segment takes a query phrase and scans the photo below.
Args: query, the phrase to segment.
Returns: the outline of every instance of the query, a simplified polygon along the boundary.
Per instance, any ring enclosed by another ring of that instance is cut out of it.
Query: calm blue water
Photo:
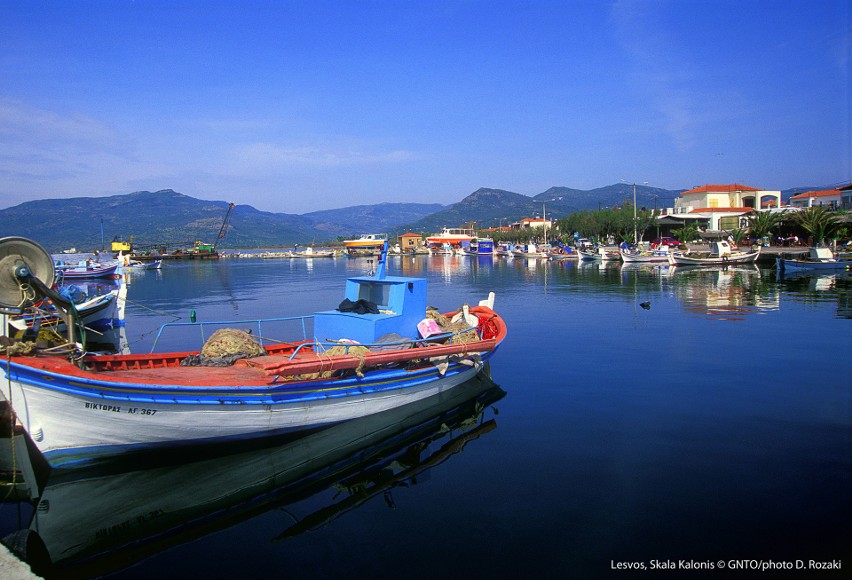
[[[450,438],[422,426],[323,465],[304,481],[239,495],[240,472],[258,472],[254,457],[202,464],[193,470],[170,469],[137,481],[107,481],[85,500],[97,520],[100,498],[122,498],[103,502],[105,522],[136,502],[151,502],[143,527],[140,518],[105,523],[101,536],[119,546],[118,578],[192,577],[584,578],[608,575],[614,562],[690,559],[701,563],[745,559],[782,561],[842,559],[845,570],[852,566],[852,492],[850,338],[852,334],[852,275],[778,279],[773,269],[688,270],[422,256],[390,259],[391,273],[427,277],[431,304],[448,311],[496,292],[496,308],[507,321],[510,334],[491,364],[491,376],[504,392],[487,398],[480,423],[489,427],[453,455],[440,452]],[[177,262],[129,277],[127,332],[134,353],[149,350],[160,323],[187,320],[194,310],[199,321],[299,315],[338,306],[345,277],[367,273],[366,259],[269,260],[228,258],[217,263]],[[207,509],[187,511],[184,521],[157,528],[161,502],[191,503],[213,490]],[[432,467],[405,478],[413,449]],[[286,449],[265,450],[259,465],[272,465]],[[469,427],[449,415],[441,419],[458,436]],[[14,529],[16,515],[5,509],[3,534]],[[137,524],[155,537],[141,541],[132,530]],[[183,338],[162,346],[189,349]],[[135,485],[147,491],[120,495]]]

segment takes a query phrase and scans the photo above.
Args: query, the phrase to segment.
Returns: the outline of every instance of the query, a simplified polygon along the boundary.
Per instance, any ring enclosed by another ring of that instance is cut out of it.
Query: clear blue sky
[[[33,199],[107,195],[168,188],[202,199],[232,201],[272,212],[300,213],[366,203],[405,201],[453,203],[483,186],[536,195],[557,184],[588,190],[625,180],[671,189],[735,182],[768,189],[839,184],[852,178],[850,47],[852,43],[849,0],[533,0],[225,1],[155,0],[59,1],[0,0],[0,208]]]

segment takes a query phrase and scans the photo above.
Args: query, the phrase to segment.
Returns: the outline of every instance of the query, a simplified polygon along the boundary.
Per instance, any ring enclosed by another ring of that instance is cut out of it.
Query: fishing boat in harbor
[[[493,293],[479,304],[441,313],[427,308],[427,280],[419,278],[387,276],[387,244],[373,276],[347,278],[343,301],[334,309],[282,320],[221,322],[200,350],[144,354],[90,355],[79,351],[70,336],[67,344],[23,355],[10,344],[0,365],[5,374],[0,393],[13,404],[15,413],[45,459],[54,466],[90,460],[94,457],[261,438],[323,427],[405,405],[456,388],[480,371],[506,337],[506,323],[493,309]],[[73,317],[73,308],[50,288],[54,274],[50,258],[37,243],[21,238],[0,239],[0,306],[9,309],[28,301],[22,287],[35,288]],[[264,335],[263,322],[290,322],[302,335],[297,338]],[[201,337],[212,323],[174,323],[165,326],[198,326]],[[257,325],[255,336],[228,326]]]
[[[291,257],[298,258],[331,258],[336,257],[337,253],[335,250],[317,250],[310,246],[307,246],[304,251],[296,251],[292,252]]]
[[[157,270],[162,269],[162,260],[146,261],[148,262],[137,260],[129,260],[127,264],[123,268],[134,271]]]
[[[112,277],[120,274],[119,269],[121,266],[120,262],[116,260],[101,263],[89,259],[73,264],[68,264],[58,261],[54,266],[57,273],[64,279],[87,279]]]
[[[462,251],[463,255],[482,256],[494,256],[494,244],[493,239],[478,237],[471,240],[469,246]]]
[[[591,249],[578,249],[579,258],[584,261],[592,261],[613,262],[622,260],[619,251],[608,250],[603,246],[598,246]]]
[[[844,258],[840,258],[834,254],[830,248],[824,247],[814,247],[809,249],[808,255],[796,258],[786,258],[782,256],[776,257],[776,265],[778,270],[786,272],[799,271],[823,271],[852,270],[852,259],[848,255]]]
[[[153,454],[127,462],[117,458],[70,469],[58,469],[39,477],[38,463],[31,461],[21,434],[12,441],[0,433],[0,453],[14,443],[17,453],[15,461],[0,454],[0,470],[17,468],[21,488],[16,501],[40,507],[21,511],[32,515],[16,529],[1,540],[44,578],[85,578],[111,576],[168,547],[194,541],[267,511],[294,510],[306,496],[319,500],[297,521],[286,520],[266,540],[291,538],[327,525],[378,496],[427,483],[429,470],[440,471],[448,460],[461,461],[460,452],[498,428],[496,404],[506,393],[483,371],[452,391],[400,407],[294,437],[253,444],[242,442],[235,450],[223,445],[206,454],[188,453]],[[25,549],[39,545],[41,550]]]
[[[123,326],[125,305],[127,291],[126,284],[122,281],[117,288],[104,294],[92,296],[82,296],[79,302],[74,303],[78,321],[88,330],[98,332]],[[66,321],[61,311],[56,308],[52,301],[44,301],[27,309],[22,314],[9,317],[8,323],[12,334],[29,329],[49,328],[60,333],[66,331]],[[63,292],[72,303],[73,299],[68,294]]]
[[[748,251],[741,251],[733,250],[728,242],[723,240],[710,243],[709,251],[682,251],[670,252],[669,263],[676,266],[712,266],[724,266],[734,264],[742,264],[755,263],[760,253],[760,249]]]
[[[539,259],[548,259],[548,252],[544,249],[540,248],[536,243],[529,243],[528,244],[520,246],[513,250],[512,251],[512,256],[516,258]]]
[[[621,259],[625,264],[632,263],[669,263],[669,248],[666,244],[655,248],[650,249],[632,248],[619,250]]]

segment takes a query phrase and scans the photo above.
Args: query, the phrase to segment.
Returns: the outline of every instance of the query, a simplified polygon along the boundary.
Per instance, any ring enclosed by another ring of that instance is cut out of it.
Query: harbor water
[[[594,578],[638,568],[652,577],[773,565],[791,577],[831,577],[844,572],[812,568],[822,562],[852,568],[852,380],[849,357],[852,335],[852,273],[782,277],[772,269],[749,266],[710,269],[452,256],[396,256],[389,259],[389,274],[428,278],[430,304],[445,312],[496,294],[495,308],[506,320],[510,334],[490,364],[491,382],[482,377],[466,396],[403,414],[383,416],[307,436],[212,456],[170,458],[155,466],[117,463],[109,469],[51,475],[40,503],[0,503],[0,537],[29,527],[39,532],[62,577],[353,578]],[[186,335],[156,332],[166,322],[230,320],[239,328],[256,318],[297,316],[338,306],[346,277],[365,274],[376,265],[365,258],[279,259],[250,258],[168,263],[160,270],[127,273],[126,333],[132,352],[147,352],[158,339],[158,349],[189,350]]]

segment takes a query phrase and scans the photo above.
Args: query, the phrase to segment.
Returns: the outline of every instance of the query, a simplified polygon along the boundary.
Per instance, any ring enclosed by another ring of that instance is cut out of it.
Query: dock
[[[19,559],[11,552],[4,545],[0,544],[0,578],[7,580],[31,580],[41,578],[33,573],[28,565]]]

